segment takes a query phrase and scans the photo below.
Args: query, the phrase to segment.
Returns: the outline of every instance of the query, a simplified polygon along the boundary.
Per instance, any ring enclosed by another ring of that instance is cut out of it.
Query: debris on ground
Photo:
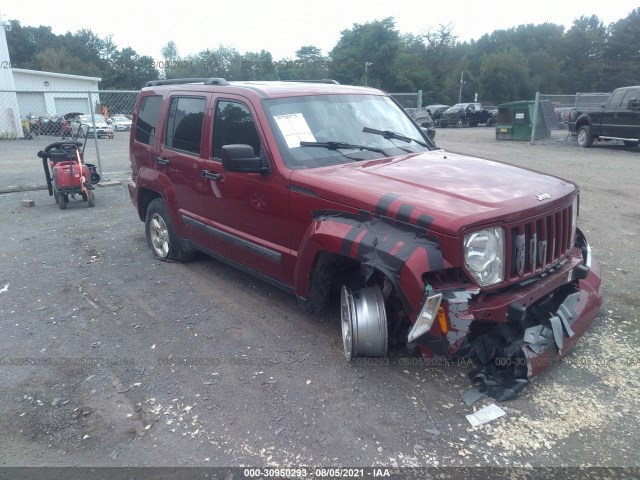
[[[465,415],[470,424],[474,427],[488,423],[502,416],[506,416],[506,412],[499,407],[499,406],[495,404],[491,404],[471,414]]]

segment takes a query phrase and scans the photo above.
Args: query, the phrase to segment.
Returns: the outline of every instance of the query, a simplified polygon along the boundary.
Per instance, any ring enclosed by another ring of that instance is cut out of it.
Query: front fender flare
[[[444,270],[445,263],[438,239],[428,235],[428,229],[385,217],[368,213],[353,214],[345,212],[322,211],[314,213],[314,218],[303,238],[294,272],[294,286],[297,296],[308,298],[312,271],[317,257],[321,252],[329,252],[359,261],[364,275],[367,280],[376,269],[387,276],[394,286],[402,301],[407,312],[412,320],[417,316],[417,310],[424,295],[425,285],[422,277],[423,273]]]

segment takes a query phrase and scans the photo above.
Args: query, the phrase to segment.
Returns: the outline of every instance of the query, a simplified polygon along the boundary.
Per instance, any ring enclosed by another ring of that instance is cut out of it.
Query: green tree
[[[532,52],[528,56],[529,72],[530,70],[529,81],[530,85],[533,91],[551,94],[562,93],[571,91],[566,84],[566,77],[562,70],[562,64],[561,59],[556,56],[555,57],[548,51],[540,49]],[[526,99],[531,99],[534,97],[530,97]]]
[[[616,22],[610,26],[610,32],[604,50],[604,61],[608,73],[607,78],[603,80],[603,85],[607,91],[623,86],[638,85],[640,77],[640,8],[636,8],[626,17]]]
[[[602,80],[607,73],[603,60],[604,47],[607,41],[608,31],[601,20],[597,16],[593,15],[589,17],[582,16],[575,21],[564,37],[562,70],[566,76],[567,84],[573,87],[571,92],[588,92],[601,91],[607,82]]]
[[[11,19],[10,24],[12,28],[6,33],[9,54],[13,67],[20,68],[30,68],[31,62],[38,51],[38,45],[35,41],[34,36],[34,32],[32,27],[22,27],[19,21]],[[48,31],[51,39],[54,36],[49,26]]]
[[[170,41],[161,49],[161,53],[166,63],[173,63],[180,59],[180,56],[177,47],[176,43],[174,41]]]
[[[113,57],[113,61],[109,68],[105,70],[102,76],[101,89],[121,89],[125,90],[142,88],[147,81],[159,78],[159,73],[155,67],[155,63],[151,57],[138,55],[135,50],[128,47],[116,53]]]
[[[390,17],[382,20],[370,22],[363,24],[354,24],[352,29],[342,31],[338,43],[330,53],[331,61],[329,71],[330,76],[342,83],[358,85],[365,83],[365,63],[371,64],[367,69],[367,81],[369,85],[391,90],[395,89],[397,82],[397,62],[401,44],[400,36],[395,27],[395,20]]]
[[[279,79],[275,63],[270,52],[263,50],[259,53],[253,52],[248,52],[243,55],[242,60],[242,80],[277,80]]]
[[[395,82],[394,91],[405,92],[423,90],[423,99],[427,102],[431,102],[431,97],[436,89],[434,74],[434,70],[429,63],[427,59],[427,50],[422,37],[409,34],[401,36],[401,47],[398,54],[396,63],[397,69],[397,74]]]
[[[321,79],[328,77],[328,61],[327,57],[323,56],[321,50],[314,46],[309,45],[307,46],[303,46],[296,51],[296,59],[294,71],[296,71],[295,79],[304,79],[306,80]]]
[[[447,78],[455,68],[457,62],[455,56],[454,48],[456,44],[457,37],[453,33],[453,26],[450,24],[445,25],[441,24],[436,30],[430,30],[422,36],[425,47],[424,53],[426,66],[432,73],[434,80],[438,85],[442,85],[445,78]]]
[[[480,88],[483,99],[490,99],[492,103],[499,103],[516,100],[533,98],[534,93],[529,82],[529,64],[522,52],[513,47],[507,50],[490,54],[483,58],[479,80]]]

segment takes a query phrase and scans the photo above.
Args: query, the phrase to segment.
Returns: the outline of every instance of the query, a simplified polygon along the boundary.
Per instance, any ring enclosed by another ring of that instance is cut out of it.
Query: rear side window
[[[155,143],[155,134],[162,98],[161,96],[145,96],[141,101],[136,125],[135,140],[141,143],[153,146]]]
[[[613,109],[617,109],[621,107],[621,103],[625,92],[624,90],[618,90],[613,93],[609,102],[608,101],[609,108]]]
[[[200,154],[203,121],[206,104],[206,98],[202,97],[172,97],[167,117],[167,125],[165,137],[165,145],[169,148],[180,150],[196,154]]]
[[[623,109],[634,110],[638,110],[639,103],[640,99],[640,91],[633,89],[629,89],[626,93],[622,101],[622,105],[621,105]]]
[[[212,156],[216,158],[221,158],[221,150],[223,146],[231,144],[245,144],[253,146],[255,156],[260,156],[260,148],[261,142],[251,113],[247,106],[237,102],[227,101],[219,101],[217,104],[213,127]]]

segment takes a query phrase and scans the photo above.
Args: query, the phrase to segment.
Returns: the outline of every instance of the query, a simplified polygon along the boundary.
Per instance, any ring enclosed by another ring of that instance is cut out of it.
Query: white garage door
[[[74,112],[78,112],[86,114],[90,113],[89,112],[89,106],[87,98],[55,98],[55,103],[56,115],[63,115],[67,113]]]
[[[47,114],[44,95],[44,93],[18,92],[17,97],[20,114],[22,118],[26,117],[28,115],[33,115],[38,116]]]

